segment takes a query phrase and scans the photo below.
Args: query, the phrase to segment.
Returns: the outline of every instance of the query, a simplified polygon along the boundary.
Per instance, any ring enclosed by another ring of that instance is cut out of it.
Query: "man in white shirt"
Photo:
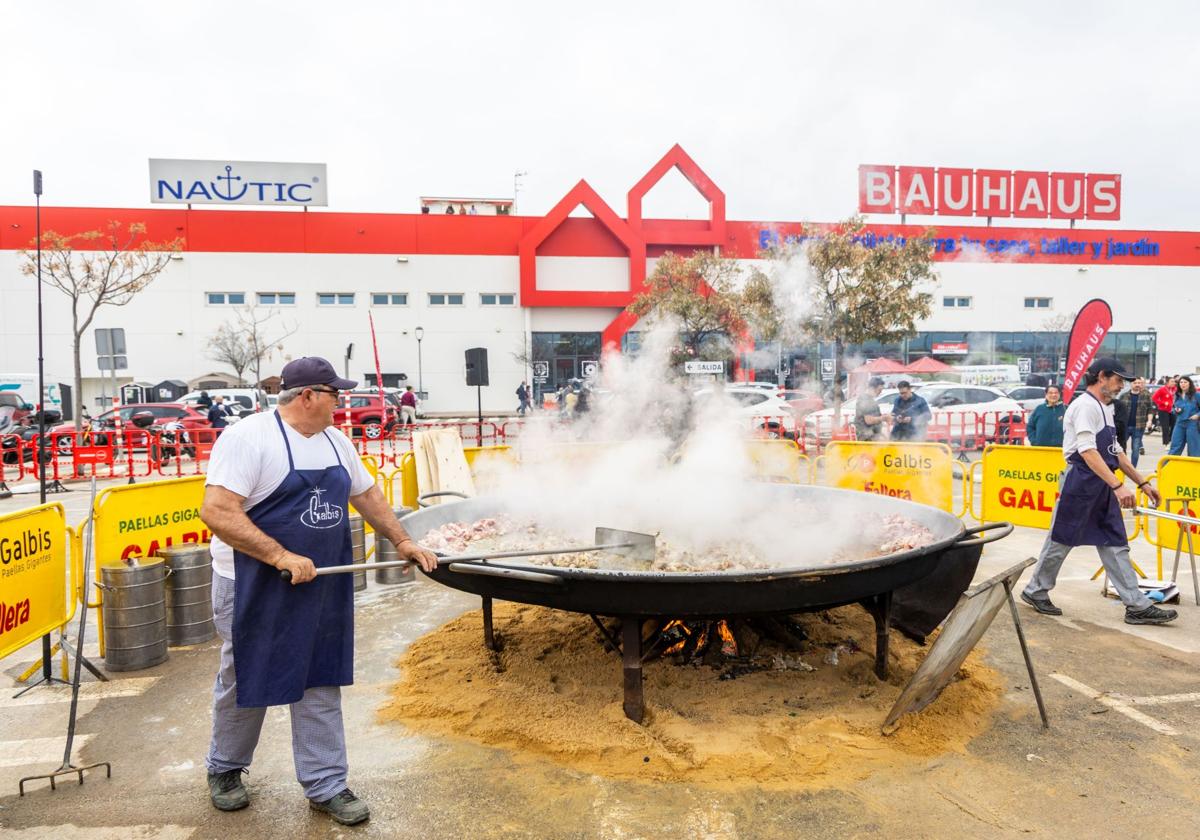
[[[1125,381],[1135,379],[1111,356],[1093,361],[1086,374],[1087,390],[1073,401],[1065,413],[1063,449],[1068,465],[1060,481],[1060,495],[1053,512],[1050,530],[1030,580],[1020,597],[1041,614],[1062,615],[1062,610],[1050,601],[1048,593],[1055,585],[1059,570],[1073,546],[1095,545],[1108,576],[1126,608],[1126,624],[1164,624],[1177,618],[1177,611],[1158,607],[1139,589],[1130,558],[1128,541],[1121,509],[1135,507],[1135,495],[1115,473],[1118,469],[1146,493],[1154,507],[1161,501],[1158,491],[1134,467],[1116,439],[1112,402],[1121,391]]]
[[[212,740],[206,762],[211,802],[220,810],[239,810],[250,803],[240,776],[250,764],[268,705],[290,705],[295,772],[313,809],[328,813],[339,823],[352,825],[369,819],[369,808],[347,788],[348,765],[340,705],[340,686],[353,683],[353,592],[350,574],[316,575],[317,567],[349,565],[352,561],[348,515],[350,503],[383,536],[396,545],[400,557],[431,571],[438,559],[410,539],[348,440],[332,423],[340,390],[351,390],[357,383],[339,378],[328,360],[313,357],[294,360],[284,367],[277,411],[250,415],[221,434],[212,450],[201,517],[212,532],[214,622],[223,642],[214,691]]]

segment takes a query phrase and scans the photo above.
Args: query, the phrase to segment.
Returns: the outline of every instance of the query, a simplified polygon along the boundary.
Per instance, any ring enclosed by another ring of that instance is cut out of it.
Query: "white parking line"
[[[1163,705],[1177,703],[1200,702],[1200,692],[1166,695],[1134,697],[1117,694],[1111,695],[1123,702],[1136,706],[1144,706]]]
[[[1051,673],[1051,677],[1067,687],[1092,699],[1136,721],[1161,734],[1172,736],[1178,735],[1177,730],[1131,707],[1128,703],[1107,694],[1098,691],[1061,673]]]
[[[66,738],[62,737],[37,738],[15,741],[0,741],[0,767],[14,767],[37,764],[61,764]],[[94,736],[93,734],[76,734],[74,740],[74,750],[82,750]]]
[[[154,677],[128,678],[103,682],[93,682],[85,683],[80,686],[79,696],[81,701],[96,701],[109,698],[135,696],[143,694],[162,677]],[[71,686],[53,685],[55,686],[38,686],[17,698],[6,696],[0,699],[0,709],[67,702],[71,699]]]

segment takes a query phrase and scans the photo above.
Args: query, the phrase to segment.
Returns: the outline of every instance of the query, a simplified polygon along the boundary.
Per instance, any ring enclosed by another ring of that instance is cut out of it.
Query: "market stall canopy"
[[[879,357],[868,362],[850,371],[853,374],[872,374],[895,373],[904,373],[909,372],[909,368],[894,360],[883,357]]]
[[[924,374],[945,372],[952,369],[952,366],[940,361],[931,356],[927,356],[921,358],[907,366],[904,370],[910,373]]]

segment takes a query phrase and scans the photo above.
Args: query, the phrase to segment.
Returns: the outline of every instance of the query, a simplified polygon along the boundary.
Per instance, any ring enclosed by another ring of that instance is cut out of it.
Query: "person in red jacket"
[[[1174,401],[1177,393],[1178,383],[1176,377],[1168,377],[1166,383],[1156,390],[1152,397],[1152,401],[1158,413],[1164,445],[1170,445],[1175,419],[1173,412]]]

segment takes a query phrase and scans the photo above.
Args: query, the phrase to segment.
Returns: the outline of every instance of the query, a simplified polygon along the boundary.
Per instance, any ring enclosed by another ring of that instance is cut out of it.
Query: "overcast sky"
[[[794,3],[710,2],[278,2],[207,0],[201,3],[104,1],[0,4],[0,204],[31,204],[30,169],[45,171],[47,205],[149,207],[147,157],[326,162],[331,211],[416,212],[419,195],[511,196],[514,171],[525,170],[519,212],[543,213],[583,177],[623,216],[627,189],[675,142],[680,142],[726,193],[730,219],[830,221],[857,209],[857,164],[879,163],[1122,173],[1122,228],[1200,229],[1197,152],[1200,6],[1195,3],[1115,2]],[[649,215],[699,216],[699,200],[673,182],[650,195]]]

